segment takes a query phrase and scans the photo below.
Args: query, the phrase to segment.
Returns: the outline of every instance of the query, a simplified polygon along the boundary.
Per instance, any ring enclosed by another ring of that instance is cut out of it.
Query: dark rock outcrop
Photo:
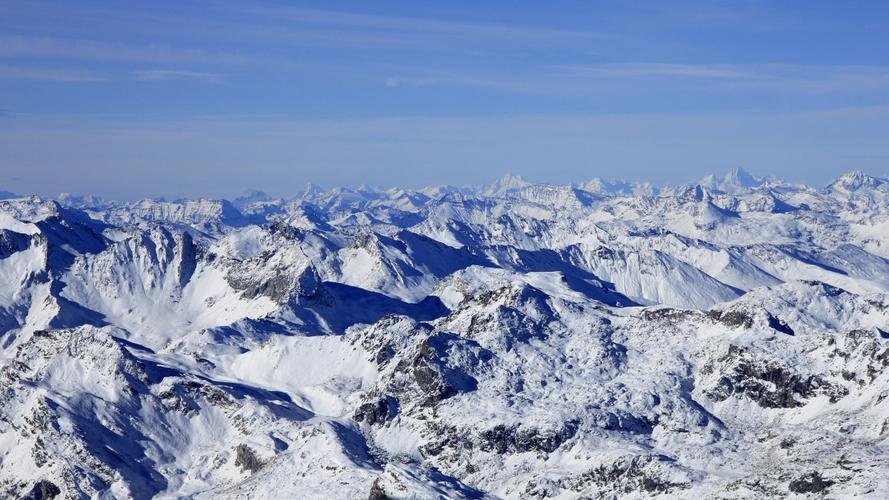
[[[58,496],[61,492],[60,488],[53,483],[47,480],[39,480],[33,487],[28,494],[21,498],[24,500],[48,500],[53,499]]]
[[[254,450],[245,444],[242,444],[235,447],[236,457],[235,465],[241,467],[242,470],[246,472],[254,473],[261,469],[264,465],[264,462],[256,454]]]
[[[574,421],[564,422],[560,428],[553,430],[545,430],[500,424],[482,432],[479,437],[480,448],[484,451],[495,452],[499,454],[533,452],[531,451],[551,453],[557,449],[565,442],[575,435],[578,429],[578,422]]]
[[[834,482],[823,478],[819,472],[814,471],[790,482],[788,487],[791,492],[803,494],[808,493],[822,493],[835,483]]]
[[[365,422],[370,425],[382,424],[394,418],[399,413],[398,400],[391,396],[386,396],[378,400],[362,404],[353,414],[353,419],[358,422]]]

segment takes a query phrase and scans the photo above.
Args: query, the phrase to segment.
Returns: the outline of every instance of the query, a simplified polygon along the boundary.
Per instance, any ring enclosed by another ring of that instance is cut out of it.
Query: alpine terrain
[[[280,200],[258,192],[231,201],[208,199],[123,203],[67,194],[54,200],[5,194],[0,202],[0,498],[344,498],[751,498],[825,496],[889,498],[889,181],[853,171],[820,189],[736,171],[688,185],[660,188],[643,183],[596,180],[572,186],[532,184],[511,175],[488,187],[407,189],[307,189],[299,196]]]

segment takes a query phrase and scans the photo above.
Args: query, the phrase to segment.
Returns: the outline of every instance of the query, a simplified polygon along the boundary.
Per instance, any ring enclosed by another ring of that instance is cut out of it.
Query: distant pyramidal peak
[[[507,173],[492,185],[492,189],[497,192],[506,192],[521,189],[532,184],[519,175]]]
[[[745,170],[741,168],[735,168],[728,172],[723,179],[723,183],[732,184],[743,187],[755,187],[762,184],[763,180],[755,177]]]
[[[711,190],[732,193],[736,193],[745,190],[759,187],[765,184],[766,180],[762,178],[758,178],[741,168],[735,168],[730,171],[720,178],[712,175],[705,177],[699,181],[699,184]]]
[[[833,189],[841,189],[847,191],[857,191],[864,188],[876,188],[886,184],[887,180],[869,175],[861,171],[856,170],[845,174],[829,185],[828,188]]]

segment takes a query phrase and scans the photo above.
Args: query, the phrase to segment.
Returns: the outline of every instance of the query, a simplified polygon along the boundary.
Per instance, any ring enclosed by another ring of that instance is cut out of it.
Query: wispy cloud
[[[466,71],[456,68],[450,71],[405,68],[384,80],[387,87],[413,87],[444,86],[484,88],[529,94],[554,95],[582,95],[608,90],[617,90],[634,87],[646,88],[656,85],[659,93],[668,92],[670,88],[692,89],[713,92],[793,92],[811,94],[881,93],[889,90],[889,66],[762,64],[733,65],[720,64],[652,63],[627,62],[619,63],[556,65],[538,68],[526,68],[520,73]]]
[[[884,92],[889,90],[889,66],[857,65],[800,65],[771,64],[759,66],[762,71],[759,79],[736,83],[737,87],[755,90],[794,90],[811,94],[861,92]]]
[[[738,79],[759,78],[763,76],[755,71],[751,71],[752,68],[734,65],[708,64],[643,63],[611,63],[607,64],[585,65],[582,64],[554,66],[552,68],[570,75],[594,78],[633,78],[656,77],[717,79]]]
[[[284,6],[262,5],[251,4],[244,7],[245,12],[270,18],[295,22],[362,29],[430,33],[456,35],[468,35],[485,37],[562,38],[586,39],[606,36],[604,34],[586,31],[569,30],[498,24],[436,20],[417,17],[410,17],[368,14],[329,10]]]
[[[889,88],[889,66],[863,65],[761,64],[678,64],[656,63],[615,63],[611,64],[553,66],[554,69],[566,75],[594,79],[649,79],[654,78],[695,80],[716,82],[724,88],[731,86],[739,88],[781,90],[796,90],[808,92],[835,92],[883,89]]]
[[[81,20],[81,25],[93,23],[102,25],[125,26],[134,33],[157,39],[169,39],[170,35],[182,40],[200,40],[202,44],[227,43],[265,45],[267,49],[279,48],[283,45],[361,49],[388,47],[420,48],[445,47],[457,42],[470,43],[482,40],[504,44],[578,42],[611,36],[597,32],[521,24],[509,24],[468,20],[371,14],[334,10],[306,8],[266,2],[224,2],[200,9],[200,4],[183,6],[176,14],[138,5],[120,7],[115,4],[102,6],[32,1],[22,2],[10,0],[10,9],[30,19],[40,20],[41,25],[61,27],[74,36],[76,32],[69,30],[72,18]],[[81,32],[80,37],[92,37],[90,32]],[[118,50],[133,49],[137,47],[119,47]]]
[[[54,82],[101,82],[108,81],[108,79],[95,73],[75,70],[22,67],[0,66],[0,78]]]
[[[419,87],[442,86],[476,88],[510,92],[514,93],[543,95],[562,94],[576,91],[577,89],[569,90],[570,82],[556,82],[544,76],[512,75],[484,75],[467,72],[451,71],[453,72],[428,72],[420,76],[391,76],[385,79],[385,86],[390,88],[405,87]]]
[[[134,78],[141,81],[161,81],[184,80],[194,80],[203,81],[209,83],[221,83],[223,79],[221,75],[215,73],[185,70],[165,69],[151,69],[147,70],[137,70],[133,72]]]
[[[229,64],[247,63],[254,61],[253,57],[239,53],[213,51],[197,48],[174,47],[165,45],[138,45],[102,42],[89,40],[79,40],[42,37],[10,36],[0,36],[0,57],[43,57],[122,62],[155,62],[178,63],[195,62]]]

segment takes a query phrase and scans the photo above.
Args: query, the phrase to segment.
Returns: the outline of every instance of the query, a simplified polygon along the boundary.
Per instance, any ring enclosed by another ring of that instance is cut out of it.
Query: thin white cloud
[[[650,77],[701,78],[710,79],[737,79],[758,78],[762,75],[749,71],[752,68],[734,65],[706,64],[645,63],[610,63],[608,64],[584,65],[570,65],[554,66],[553,68],[572,75],[595,78],[627,78]]]
[[[754,89],[791,89],[813,92],[831,92],[854,91],[889,87],[889,67],[870,65],[817,65],[795,64],[680,64],[658,63],[612,63],[591,65],[565,65],[552,67],[566,75],[594,79],[634,79],[659,78],[707,80],[726,85]]]
[[[716,92],[795,92],[808,94],[885,93],[889,88],[889,66],[840,65],[752,64],[745,65],[657,63],[605,63],[591,64],[560,65],[528,70],[521,73],[485,73],[455,69],[450,71],[405,68],[384,80],[387,87],[415,87],[442,86],[488,88],[518,93],[548,95],[583,95],[595,92],[638,86],[660,85],[659,91],[666,92],[669,84],[680,85],[687,89]]]
[[[36,1],[12,2],[10,8],[15,13],[39,20],[47,26],[64,27],[66,33],[76,36],[77,25],[70,30],[70,18],[79,18],[86,22],[125,26],[134,32],[157,39],[167,39],[171,34],[182,40],[198,40],[202,43],[262,44],[267,49],[289,45],[360,49],[374,47],[441,47],[461,39],[465,44],[479,41],[508,43],[583,42],[598,38],[610,38],[610,35],[595,32],[522,25],[371,14],[290,6],[272,3],[248,2],[207,5],[200,15],[188,7],[175,14],[135,5],[123,8],[116,5],[99,7],[84,5],[46,3]],[[92,32],[80,32],[80,37],[92,37]],[[133,49],[137,47],[122,47],[118,50]]]
[[[889,66],[848,65],[799,65],[772,64],[760,66],[762,77],[757,80],[732,83],[739,88],[753,90],[794,90],[811,94],[857,92],[884,92],[889,90]]]
[[[330,10],[274,5],[264,5],[248,4],[242,9],[246,12],[278,20],[286,20],[295,22],[362,29],[430,33],[456,35],[468,35],[489,37],[562,38],[593,38],[607,36],[602,34],[586,31],[541,28],[537,27],[455,21],[444,21],[418,17],[410,17],[368,14]]]
[[[83,71],[62,69],[19,67],[4,66],[0,66],[0,78],[54,82],[101,82],[108,81],[108,79],[95,73]]]
[[[251,62],[255,59],[244,54],[212,51],[196,48],[184,48],[161,45],[136,45],[43,37],[9,36],[0,36],[0,57],[43,57],[121,62],[132,62],[136,61],[178,63],[194,62],[228,64],[234,64]]]
[[[183,80],[197,80],[204,81],[208,83],[222,83],[222,76],[215,73],[185,70],[165,69],[150,69],[148,70],[137,70],[133,72],[134,78],[141,81],[160,81]]]
[[[385,86],[390,88],[405,87],[420,87],[443,86],[488,89],[523,94],[546,95],[576,93],[584,90],[576,85],[571,89],[571,82],[557,82],[545,76],[511,75],[480,75],[468,73],[464,74],[458,71],[448,72],[433,72],[425,72],[422,76],[391,76],[385,79]]]

